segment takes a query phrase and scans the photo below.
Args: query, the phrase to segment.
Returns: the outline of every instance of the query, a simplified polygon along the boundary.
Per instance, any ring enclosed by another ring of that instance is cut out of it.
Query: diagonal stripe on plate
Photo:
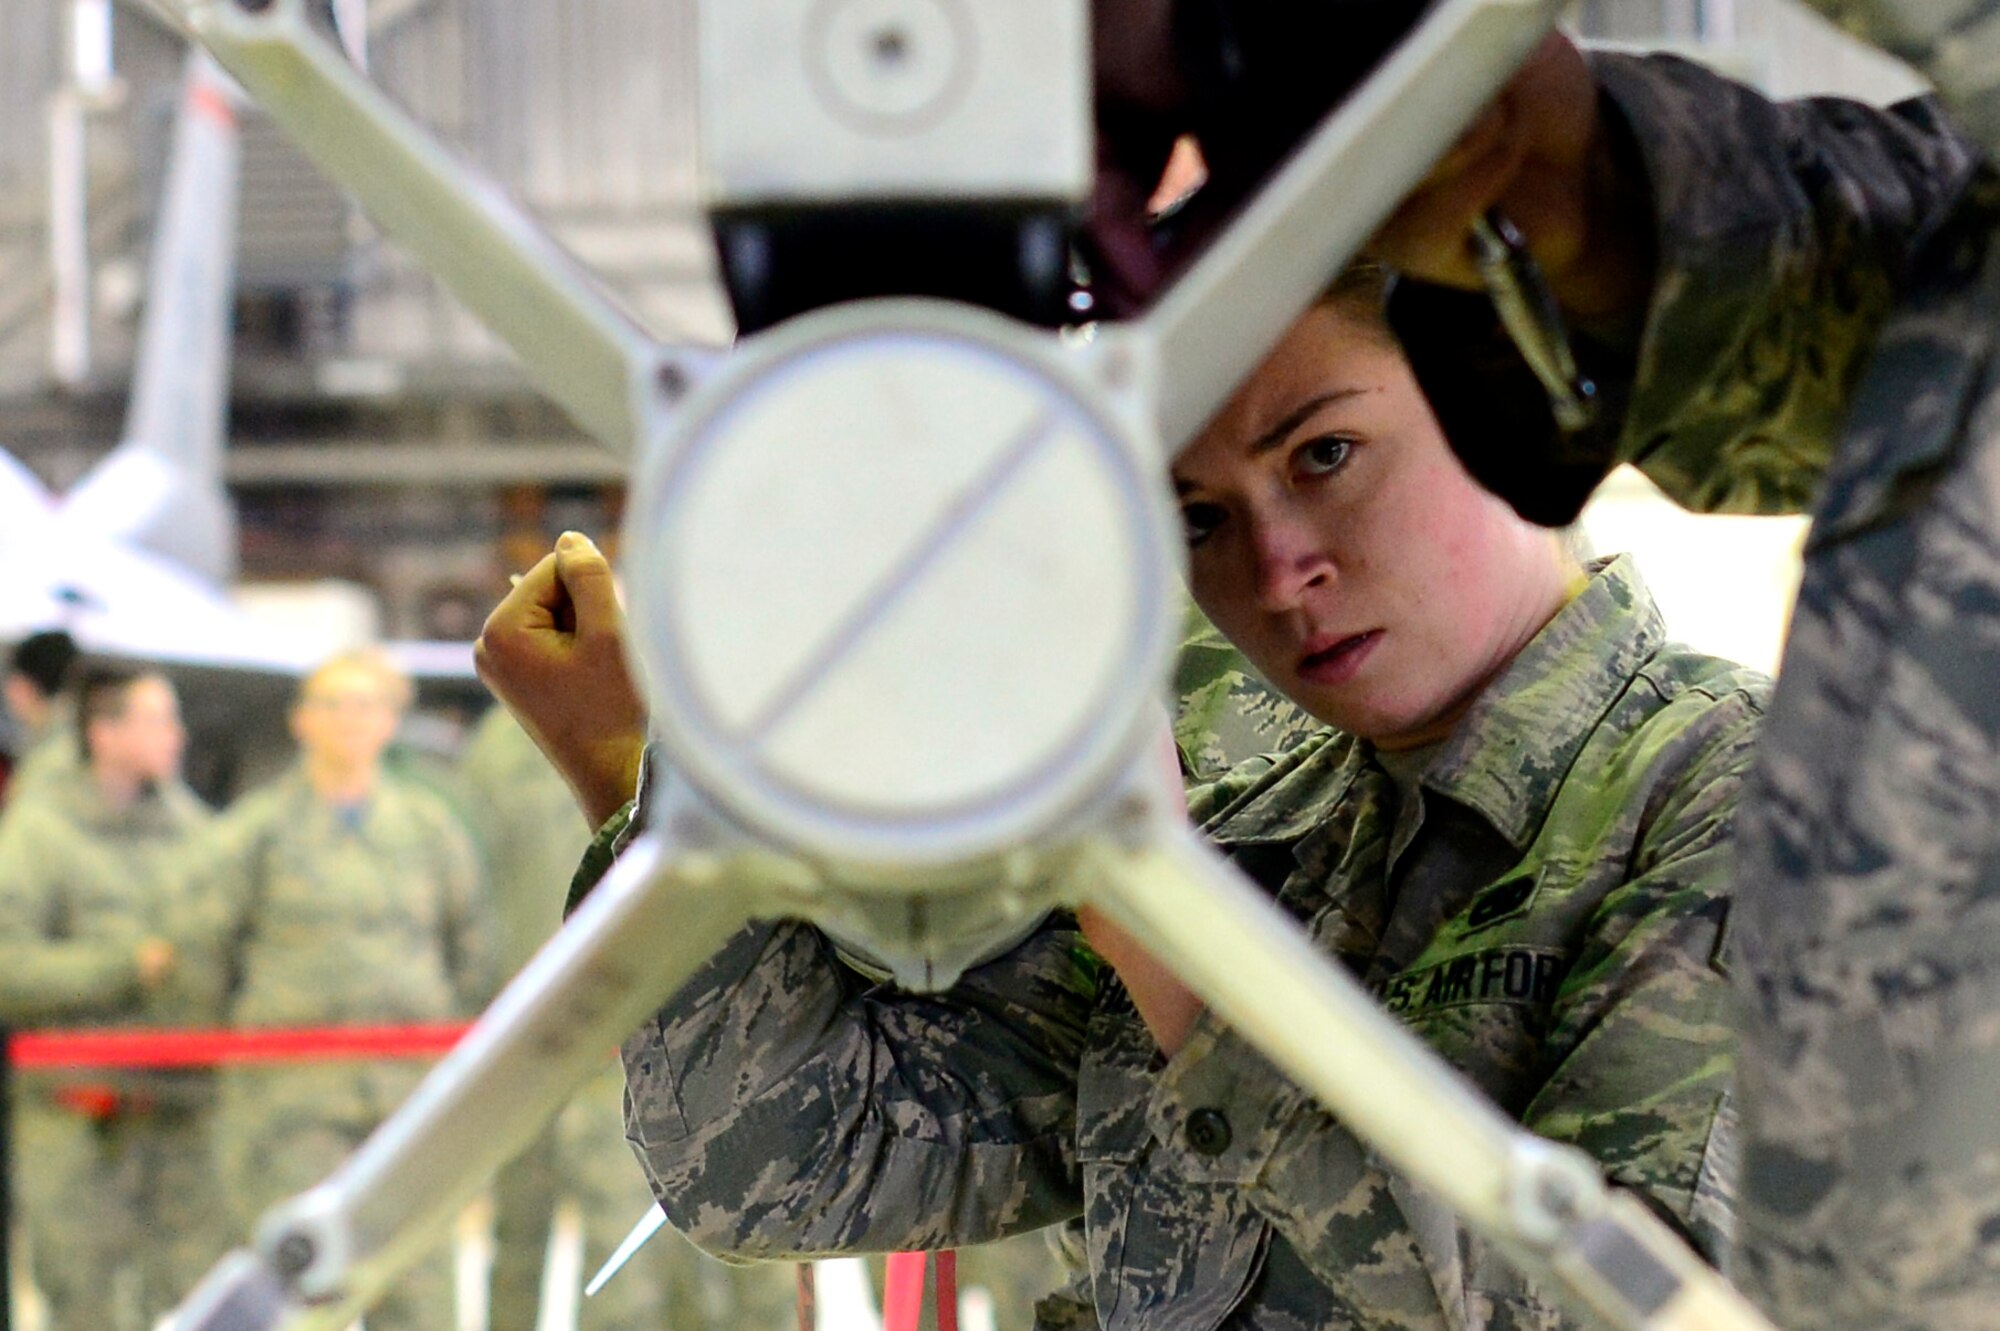
[[[856,609],[833,627],[740,734],[750,747],[761,747],[812,690],[813,684],[839,665],[896,604],[952,546],[954,536],[979,518],[1005,490],[1008,483],[1045,445],[1059,424],[1059,412],[1044,410],[1003,447],[994,463],[973,479],[914,544],[908,554],[878,580],[859,601]]]

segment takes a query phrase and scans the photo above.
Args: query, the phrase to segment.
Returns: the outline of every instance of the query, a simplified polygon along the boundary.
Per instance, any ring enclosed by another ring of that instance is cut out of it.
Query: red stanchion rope
[[[464,1024],[416,1024],[391,1026],[177,1030],[52,1030],[14,1033],[6,1043],[7,1060],[17,1069],[193,1068],[231,1064],[324,1062],[384,1059],[434,1059],[449,1051],[469,1028]],[[936,1257],[935,1300],[939,1331],[957,1331],[956,1265],[954,1251],[897,1253],[889,1256],[885,1294],[885,1331],[917,1331],[927,1260]],[[801,1327],[809,1326],[814,1313],[810,1266],[802,1266],[798,1310]]]
[[[469,1027],[459,1022],[386,1026],[188,1030],[50,1030],[13,1033],[8,1043],[9,1060],[17,1068],[185,1068],[230,1064],[347,1061],[375,1059],[433,1059],[449,1051]]]

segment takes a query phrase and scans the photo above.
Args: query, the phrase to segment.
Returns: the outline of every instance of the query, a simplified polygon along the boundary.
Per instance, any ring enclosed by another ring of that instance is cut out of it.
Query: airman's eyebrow
[[[1300,425],[1323,408],[1335,402],[1364,393],[1365,389],[1354,386],[1319,395],[1302,404],[1250,444],[1249,452],[1253,456],[1261,455],[1280,445]]]
[[[1266,432],[1251,443],[1249,451],[1252,456],[1259,456],[1281,445],[1290,434],[1319,411],[1330,404],[1368,392],[1366,388],[1352,387],[1321,394],[1303,403]],[[1179,477],[1173,479],[1176,496],[1181,497],[1199,487]]]

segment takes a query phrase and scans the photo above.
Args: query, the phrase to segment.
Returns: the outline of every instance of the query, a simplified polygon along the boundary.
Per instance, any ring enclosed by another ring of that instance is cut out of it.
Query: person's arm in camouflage
[[[1508,341],[1485,295],[1405,281],[1391,300],[1391,316],[1448,437],[1476,477],[1538,521],[1564,522],[1617,462],[1632,461],[1678,502],[1701,511],[1794,511],[1809,502],[1839,438],[1852,393],[1886,316],[1908,285],[1924,244],[1946,223],[1978,171],[1977,151],[1926,98],[1884,110],[1830,97],[1781,104],[1676,57],[1594,56],[1599,132],[1598,164],[1563,181],[1530,174],[1514,193],[1455,193],[1453,158],[1386,229],[1377,249],[1405,270],[1458,286],[1468,278],[1463,238],[1468,221],[1493,202],[1519,218],[1533,248],[1538,224],[1555,233],[1606,234],[1650,275],[1604,307],[1571,314],[1580,363],[1600,389],[1601,420],[1573,440],[1557,441],[1544,394]],[[1642,210],[1642,230],[1609,225],[1615,201]],[[1438,194],[1458,210],[1450,227],[1411,219],[1445,209]],[[1577,200],[1572,214],[1550,225],[1548,198]],[[1559,259],[1551,278],[1564,295]]]
[[[970,972],[946,995],[916,996],[873,983],[839,960],[819,932],[801,924],[759,924],[744,930],[625,1042],[628,1133],[672,1222],[713,1252],[750,1258],[937,1247],[1001,1237],[1077,1214],[1082,1194],[1074,1152],[1076,1074],[1097,975],[1072,922],[1052,921],[1008,955]],[[571,886],[572,907],[604,871],[628,823],[645,723],[643,703],[624,663],[624,624],[607,563],[591,543],[568,533],[488,618],[477,653],[481,674],[563,775],[600,831]]]
[[[492,998],[500,983],[498,949],[490,898],[485,891],[478,851],[465,828],[454,817],[442,820],[432,851],[435,856],[444,957],[460,1011],[475,1014]]]
[[[1630,1188],[1687,1231],[1710,1260],[1720,1260],[1729,1239],[1732,1179],[1723,1164],[1734,1147],[1728,1124],[1717,1120],[1735,1054],[1726,946],[1733,877],[1735,810],[1752,767],[1764,703],[1737,693],[1716,706],[1697,727],[1670,738],[1676,752],[1653,760],[1684,766],[1685,774],[1666,793],[1633,860],[1633,877],[1605,898],[1590,923],[1587,948],[1575,961],[1557,996],[1549,1039],[1573,1051],[1551,1073],[1524,1115],[1525,1125],[1545,1136],[1579,1145],[1601,1164],[1612,1181]]]
[[[31,803],[16,803],[0,826],[0,1023],[26,1025],[78,1019],[119,1011],[136,1003],[148,980],[147,938],[136,917],[129,911],[73,911],[64,900],[64,870],[75,860],[71,841],[81,833]]]
[[[1671,750],[1646,756],[1682,773],[1653,809],[1629,880],[1606,897],[1591,922],[1587,944],[1560,986],[1550,1020],[1549,1042],[1572,1050],[1544,1079],[1523,1117],[1528,1128],[1589,1151],[1613,1181],[1633,1190],[1715,1256],[1727,1202],[1703,1166],[1728,1144],[1716,1139],[1733,1046],[1728,1017],[1728,985],[1715,963],[1726,915],[1733,814],[1759,721],[1759,705],[1738,694],[1671,738]],[[1373,1314],[1411,1305],[1416,1325],[1434,1317],[1436,1272],[1411,1259],[1412,1248],[1459,1254],[1456,1280],[1468,1302],[1534,1300],[1509,1267],[1483,1243],[1461,1235],[1449,1215],[1396,1184],[1371,1151],[1236,1034],[1206,1015],[1163,1073],[1147,1113],[1167,1169],[1193,1180],[1238,1184],[1324,1284]],[[1186,1128],[1192,1112],[1215,1109],[1233,1128],[1225,1148],[1211,1156],[1192,1149]]]
[[[1070,921],[1056,918],[1008,955],[969,972],[945,995],[912,995],[869,980],[839,960],[823,934],[799,923],[756,924],[739,935],[626,1043],[628,1132],[670,1220],[700,1246],[719,1254],[753,1259],[936,1248],[991,1240],[1046,1225],[1079,1212],[1082,1191],[1074,1152],[1076,1075],[1097,969]]]

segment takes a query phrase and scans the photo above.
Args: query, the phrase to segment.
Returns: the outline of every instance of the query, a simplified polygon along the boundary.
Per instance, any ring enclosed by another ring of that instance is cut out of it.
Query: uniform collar
[[[1586,585],[1529,643],[1476,702],[1445,742],[1420,784],[1480,814],[1519,850],[1531,842],[1579,752],[1634,675],[1665,643],[1665,625],[1631,555],[1593,561]]]
[[[364,831],[372,819],[389,779],[387,772],[381,774],[373,788],[358,802],[341,804],[326,800],[317,793],[307,777],[303,764],[294,764],[283,779],[288,801],[301,817],[324,820],[327,825],[355,834]]]
[[[1212,842],[1222,845],[1299,841],[1327,820],[1368,764],[1366,748],[1343,733],[1329,730],[1320,732],[1285,754],[1253,794],[1234,806],[1221,809],[1204,828]]]
[[[1439,749],[1420,784],[1477,812],[1519,849],[1530,843],[1580,749],[1633,675],[1665,643],[1665,626],[1631,556],[1621,555],[1591,563],[1587,585],[1536,635],[1480,697]],[[1290,751],[1259,790],[1234,808],[1222,810],[1206,831],[1220,845],[1300,841],[1327,820],[1364,769],[1373,766],[1372,747],[1337,732],[1326,732]]]

